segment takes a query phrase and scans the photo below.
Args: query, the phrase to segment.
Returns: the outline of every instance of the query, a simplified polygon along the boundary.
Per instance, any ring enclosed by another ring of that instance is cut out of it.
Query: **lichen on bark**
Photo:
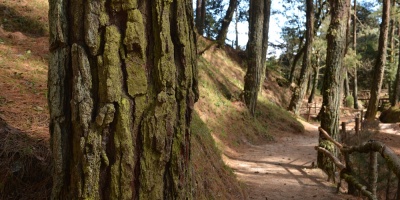
[[[59,199],[191,199],[190,168],[190,136],[189,127],[193,105],[198,96],[197,90],[196,51],[190,4],[185,0],[157,1],[88,0],[83,2],[78,0],[65,1],[59,0],[49,0],[55,20],[51,22],[51,56],[49,70],[49,97],[51,116],[52,147],[55,160],[53,198]],[[67,24],[67,18],[72,24]]]

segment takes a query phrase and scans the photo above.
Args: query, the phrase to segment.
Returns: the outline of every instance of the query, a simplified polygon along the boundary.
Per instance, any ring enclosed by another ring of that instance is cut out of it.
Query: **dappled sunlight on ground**
[[[303,134],[293,134],[289,136],[276,137],[274,142],[270,142],[262,145],[249,145],[247,149],[244,149],[239,152],[224,151],[223,159],[226,164],[233,169],[239,180],[243,181],[251,190],[250,199],[350,199],[354,197],[342,194],[336,194],[336,187],[331,183],[326,181],[328,177],[319,169],[315,168],[316,158],[316,152],[314,149],[318,142],[318,135],[316,126],[303,122],[307,131]]]

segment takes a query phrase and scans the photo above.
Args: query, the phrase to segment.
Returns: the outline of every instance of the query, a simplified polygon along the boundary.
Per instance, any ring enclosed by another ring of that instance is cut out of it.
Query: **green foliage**
[[[351,96],[347,96],[345,100],[345,106],[348,107],[352,107],[354,104],[354,100],[353,96],[349,95]]]
[[[349,48],[346,55],[344,59],[344,66],[348,68],[346,69],[355,68],[360,63],[359,59],[361,59],[361,56],[356,54],[356,50],[355,52],[352,48]]]

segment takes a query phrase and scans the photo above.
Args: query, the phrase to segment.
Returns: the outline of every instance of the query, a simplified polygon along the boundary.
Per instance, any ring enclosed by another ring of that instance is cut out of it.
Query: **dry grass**
[[[47,92],[47,61],[48,57],[47,16],[48,4],[46,0],[0,0],[0,108],[0,199],[48,199],[51,191],[51,157],[48,142],[49,137],[48,128],[49,119],[46,96]]]
[[[18,37],[14,37],[15,33],[5,31],[0,28],[0,91],[0,117],[7,121],[11,125],[31,134],[43,137],[48,135],[48,116],[46,95],[47,93],[47,61],[48,53],[47,49],[48,43],[47,38],[32,38],[19,33]]]
[[[249,142],[253,144],[262,143],[273,140],[274,135],[278,135],[284,132],[301,133],[304,131],[302,126],[292,115],[285,111],[282,107],[286,107],[290,93],[289,88],[281,87],[276,83],[276,74],[269,75],[264,83],[262,92],[259,96],[258,106],[255,119],[250,116],[241,98],[241,94],[243,89],[243,79],[245,74],[245,70],[240,59],[240,52],[224,47],[227,49],[220,49],[213,47],[203,53],[203,56],[198,59],[200,100],[196,103],[195,108],[203,122],[206,123],[214,136],[222,140],[224,144],[230,147],[239,147]],[[198,38],[199,46],[206,46],[209,41],[203,38]]]

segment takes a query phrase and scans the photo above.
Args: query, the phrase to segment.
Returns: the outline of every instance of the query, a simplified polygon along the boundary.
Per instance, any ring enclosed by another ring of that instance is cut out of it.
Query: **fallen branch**
[[[341,170],[345,169],[346,168],[344,164],[341,163],[339,159],[332,154],[332,153],[325,149],[321,147],[316,146],[313,148],[318,151],[323,153],[327,156],[332,159],[335,165]]]
[[[323,132],[323,134],[326,138],[327,139],[333,143],[340,149],[344,148],[343,147],[343,145],[333,139],[323,128],[319,127],[319,130],[322,134]]]

